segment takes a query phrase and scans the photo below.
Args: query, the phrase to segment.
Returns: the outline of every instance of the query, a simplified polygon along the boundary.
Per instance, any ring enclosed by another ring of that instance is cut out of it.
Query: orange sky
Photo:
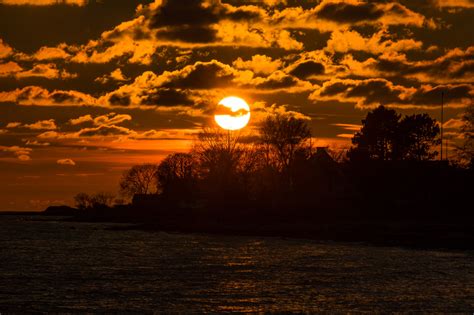
[[[471,31],[474,27],[474,6],[471,0],[373,0],[222,0],[38,1],[9,0],[0,2],[0,174],[0,210],[39,210],[52,203],[71,203],[76,192],[117,191],[117,182],[123,170],[137,163],[158,162],[169,153],[188,150],[196,132],[212,123],[212,114],[218,101],[229,94],[242,97],[249,103],[252,113],[249,130],[272,111],[291,111],[307,119],[312,127],[315,145],[341,147],[350,146],[350,138],[358,129],[367,111],[381,105],[393,107],[403,114],[427,112],[435,118],[440,119],[440,94],[445,93],[445,131],[452,144],[459,140],[460,115],[474,96],[474,50]]]

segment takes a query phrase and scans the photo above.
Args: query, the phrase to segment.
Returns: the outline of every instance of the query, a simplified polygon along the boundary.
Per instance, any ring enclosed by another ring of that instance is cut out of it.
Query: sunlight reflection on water
[[[137,231],[115,231],[103,230],[108,225],[65,222],[26,221],[16,217],[0,217],[0,311],[111,311],[246,312],[287,311],[313,312],[326,310],[337,311],[417,311],[468,312],[474,310],[474,277],[473,252],[444,252],[375,247],[352,244],[319,243],[305,240],[168,234]]]

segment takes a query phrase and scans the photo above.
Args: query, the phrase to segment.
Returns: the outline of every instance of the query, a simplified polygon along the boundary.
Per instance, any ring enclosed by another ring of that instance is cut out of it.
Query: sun
[[[248,123],[250,119],[250,108],[248,104],[242,98],[231,96],[223,99],[219,102],[214,118],[217,124],[222,128],[228,130],[238,130],[244,128]]]

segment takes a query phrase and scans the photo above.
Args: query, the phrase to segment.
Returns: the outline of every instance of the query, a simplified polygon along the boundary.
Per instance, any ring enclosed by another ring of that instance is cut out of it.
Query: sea
[[[38,216],[0,216],[0,314],[33,312],[46,313],[106,312],[111,313],[267,313],[271,312],[302,313],[331,312],[455,312],[474,313],[474,251],[424,250],[394,247],[380,247],[357,243],[320,242],[302,239],[185,234],[173,234],[155,231],[117,229],[118,224],[67,222],[60,218],[46,218]]]

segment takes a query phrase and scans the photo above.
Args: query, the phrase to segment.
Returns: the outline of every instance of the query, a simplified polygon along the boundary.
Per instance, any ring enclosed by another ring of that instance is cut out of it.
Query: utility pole
[[[441,97],[441,127],[440,131],[441,143],[441,152],[440,159],[442,162],[443,158],[443,133],[444,115],[444,92],[442,92]]]

